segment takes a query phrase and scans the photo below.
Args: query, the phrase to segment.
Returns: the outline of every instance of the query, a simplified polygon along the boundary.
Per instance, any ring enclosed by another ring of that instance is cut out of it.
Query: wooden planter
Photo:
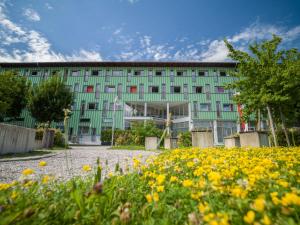
[[[145,140],[145,149],[148,150],[157,150],[158,140],[158,138],[156,137],[146,137]]]
[[[209,147],[213,147],[214,145],[213,135],[212,131],[192,131],[192,146],[195,147],[205,148]]]
[[[224,137],[224,144],[226,148],[231,148],[238,147],[242,146],[240,144],[240,137],[236,136],[238,137],[232,137],[228,136],[230,137]]]
[[[240,133],[240,141],[241,147],[249,146],[254,147],[270,146],[269,145],[268,133],[263,131],[252,131],[250,132],[246,132]]]

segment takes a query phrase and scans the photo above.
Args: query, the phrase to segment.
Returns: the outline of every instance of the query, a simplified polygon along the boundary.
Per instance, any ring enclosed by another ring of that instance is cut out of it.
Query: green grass
[[[40,156],[49,154],[54,153],[50,150],[34,150],[34,151],[23,153],[13,153],[5,154],[0,156],[0,159],[5,159],[16,158],[20,158],[36,156]]]
[[[145,150],[145,147],[144,146],[130,145],[121,145],[117,146],[114,146],[109,149],[116,150]]]

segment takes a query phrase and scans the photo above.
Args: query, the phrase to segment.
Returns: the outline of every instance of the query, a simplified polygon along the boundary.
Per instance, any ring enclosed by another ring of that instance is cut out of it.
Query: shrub
[[[145,137],[156,137],[160,138],[162,134],[162,130],[158,128],[157,128],[156,124],[152,121],[146,121],[145,123],[143,122],[136,122],[132,123],[132,127],[131,127],[134,143],[137,145],[144,145],[145,143]]]
[[[54,130],[55,134],[54,132],[54,146],[59,147],[64,147],[65,145],[65,141],[64,136],[60,129],[49,128],[52,130]],[[39,128],[36,130],[36,134],[35,139],[38,140],[42,140],[43,138],[44,130],[43,128]]]
[[[292,146],[299,146],[300,144],[300,129],[294,128],[292,128],[288,130],[289,139]],[[278,144],[281,146],[287,146],[286,138],[284,133],[282,129],[278,128],[280,129],[277,129],[276,133],[278,140]]]
[[[187,147],[192,146],[192,141],[191,132],[187,131],[185,132],[180,132],[178,135],[178,146],[181,147]]]

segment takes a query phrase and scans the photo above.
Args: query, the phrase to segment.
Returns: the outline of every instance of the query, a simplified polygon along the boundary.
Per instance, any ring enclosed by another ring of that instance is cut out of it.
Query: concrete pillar
[[[217,124],[217,120],[214,120],[213,123],[213,133],[214,141],[214,145],[218,145],[218,137]]]
[[[192,134],[192,146],[194,147],[198,147],[203,148],[212,147],[214,146],[213,137],[212,131],[193,131]]]
[[[147,115],[147,102],[145,102],[144,105],[144,117],[148,116]]]

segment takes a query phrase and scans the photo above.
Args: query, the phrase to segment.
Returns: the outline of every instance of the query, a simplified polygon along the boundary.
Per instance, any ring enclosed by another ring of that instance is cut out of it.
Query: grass
[[[165,151],[155,158],[149,159],[147,165],[142,165],[138,158],[133,158],[134,173],[124,174],[117,163],[114,174],[106,175],[106,179],[101,179],[101,169],[105,171],[97,163],[93,170],[86,169],[83,173],[90,173],[89,177],[82,178],[76,177],[66,182],[60,182],[53,180],[48,175],[32,177],[32,171],[27,170],[24,182],[15,182],[7,184],[0,184],[0,224],[111,224],[118,225],[127,224],[164,225],[168,224],[173,225],[189,224],[193,225],[204,224],[214,225],[245,224],[252,224],[269,225],[274,224],[293,225],[300,224],[300,148],[244,148],[234,149],[212,148],[205,149],[191,148]]]
[[[41,156],[53,153],[51,150],[36,150],[32,151],[24,153],[12,153],[1,155],[0,154],[0,159],[4,159],[17,158],[22,158],[36,156]]]
[[[145,147],[144,146],[132,145],[117,145],[119,146],[114,146],[109,149],[116,150],[145,150]]]

